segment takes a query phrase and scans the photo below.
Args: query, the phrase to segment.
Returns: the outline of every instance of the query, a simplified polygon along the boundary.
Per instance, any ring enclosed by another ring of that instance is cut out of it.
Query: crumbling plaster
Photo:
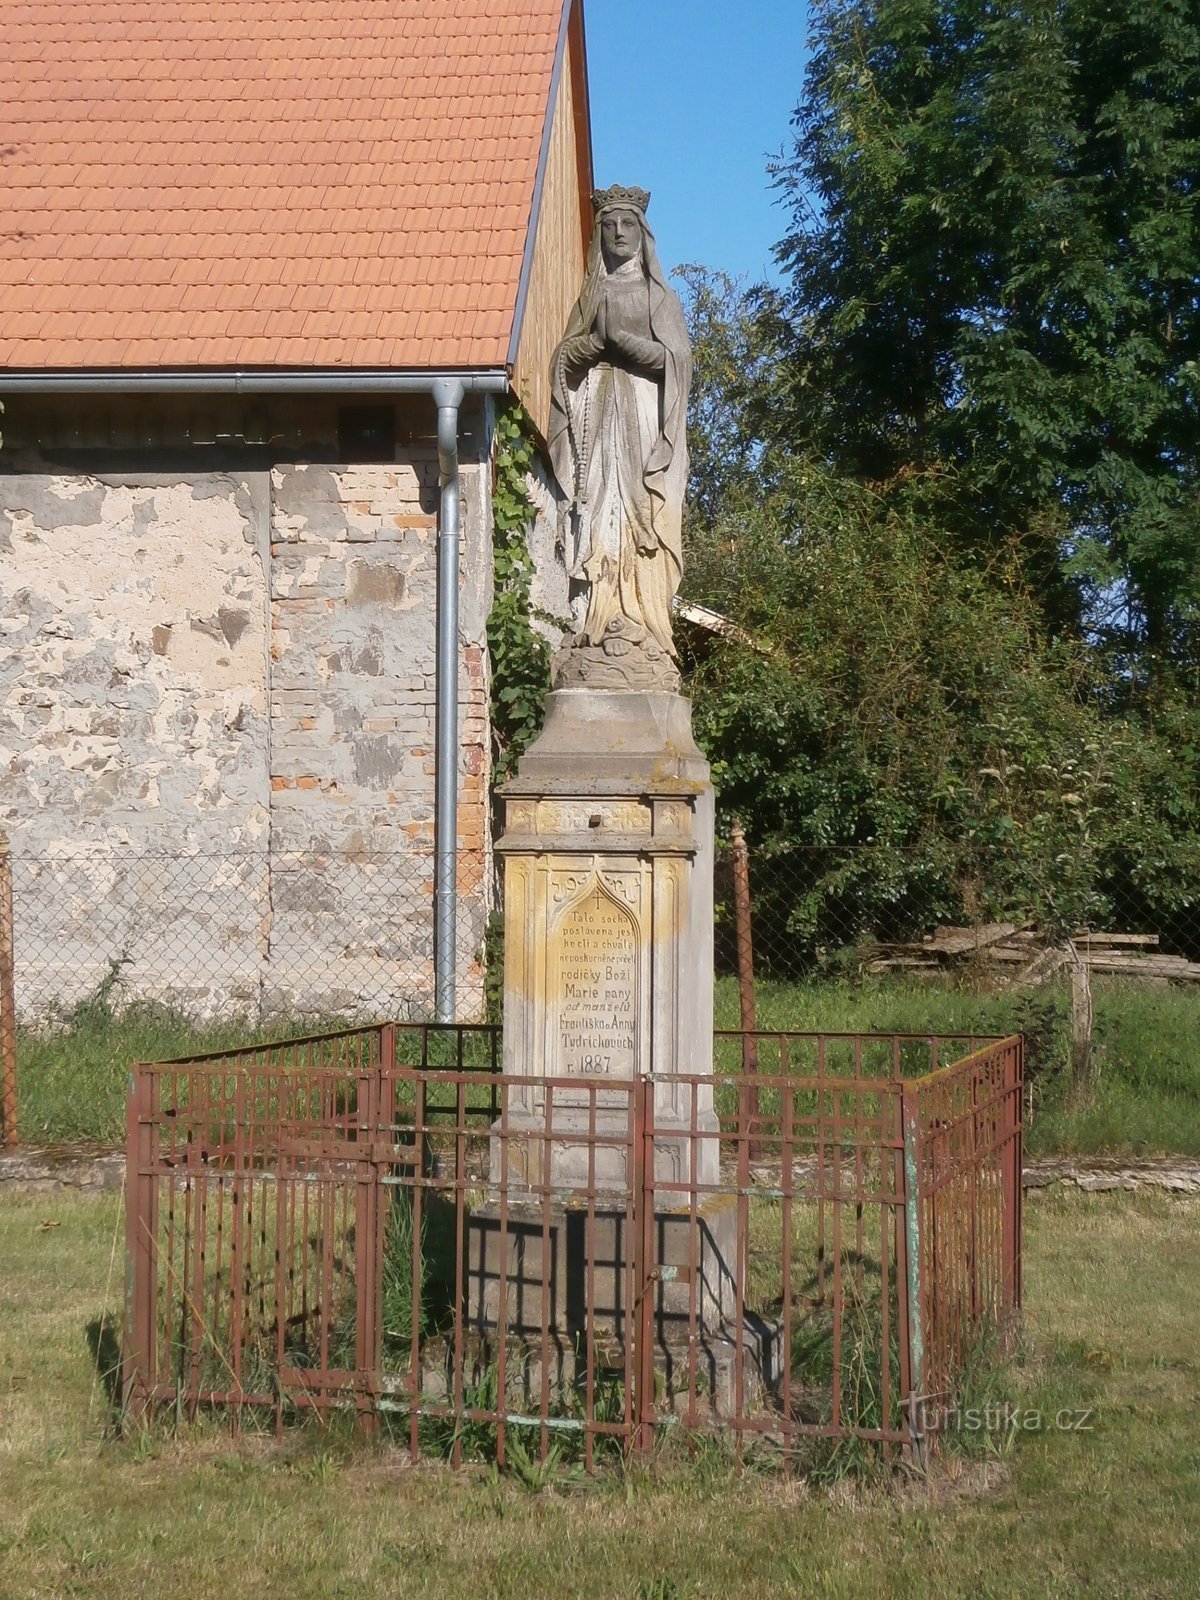
[[[265,584],[257,543],[255,495],[249,481],[212,473],[189,483],[153,477],[124,480],[40,473],[6,474],[0,482],[0,526],[7,538],[0,589],[0,804],[6,825],[31,849],[92,841],[114,846],[252,843],[265,837],[268,824]]]
[[[10,832],[29,891],[17,917],[26,1012],[49,994],[58,1006],[88,991],[120,957],[125,992],[168,996],[194,1010],[424,1012],[431,988],[437,463],[432,443],[415,442],[385,465],[292,461],[144,472],[131,454],[79,468],[26,455],[0,474],[0,824]],[[490,430],[476,425],[463,456],[463,558],[460,600],[460,994],[468,1012],[480,994],[477,960],[490,890],[486,618],[491,599]]]

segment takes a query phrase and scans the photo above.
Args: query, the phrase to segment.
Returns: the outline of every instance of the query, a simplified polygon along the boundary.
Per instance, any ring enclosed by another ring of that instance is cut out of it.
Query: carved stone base
[[[555,689],[585,688],[603,691],[632,691],[677,694],[681,683],[680,674],[671,655],[645,630],[618,616],[613,618],[600,642],[591,644],[578,635],[555,654],[552,664],[552,679]]]
[[[664,1183],[716,1185],[719,1165],[712,1088],[713,795],[708,769],[691,735],[690,705],[678,695],[565,689],[549,695],[545,727],[504,789],[505,829],[497,848],[505,860],[504,1072],[511,1079],[506,1152],[498,1129],[493,1164],[507,1158],[510,1181],[573,1190],[588,1184],[588,1127],[612,1122],[615,1138],[630,1127],[630,1090],[638,1078],[654,1075],[655,1177]],[[594,1182],[624,1189],[630,1182],[627,1135],[622,1149],[609,1140]]]

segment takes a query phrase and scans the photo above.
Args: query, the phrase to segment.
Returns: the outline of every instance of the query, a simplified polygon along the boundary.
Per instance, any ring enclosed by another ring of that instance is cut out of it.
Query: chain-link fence
[[[927,852],[870,846],[755,849],[735,828],[732,840],[718,852],[716,879],[716,960],[718,972],[738,972],[739,938],[747,939],[746,912],[738,916],[737,876],[743,875],[742,904],[748,908],[754,976],[784,982],[824,977],[868,977],[891,973],[926,978],[951,977],[997,988],[1039,983],[1077,962],[1096,975],[1189,984],[1200,983],[1200,885],[1173,884],[1169,895],[1155,896],[1134,881],[1096,879],[1083,896],[1059,893],[1063,873],[1057,863],[1004,905],[982,904],[974,886]]]
[[[715,942],[718,1027],[1016,1031],[1027,1035],[1029,1082],[1114,1062],[1130,1097],[1153,1077],[1162,1115],[1139,1136],[1170,1149],[1172,1106],[1184,1106],[1200,1129],[1200,884],[1194,899],[1184,884],[1157,902],[1133,881],[1092,884],[1083,920],[1069,920],[1051,873],[1045,891],[1003,907],[980,904],[971,887],[926,855],[882,848],[771,849],[733,836],[717,853]],[[188,1029],[223,1023],[250,1038],[324,1020],[428,1020],[434,1011],[434,860],[429,850],[358,853],[276,850],[176,853],[89,846],[33,854],[17,846],[11,857],[11,942],[4,917],[0,943],[10,948],[15,1008],[3,983],[3,1082],[13,1091],[18,1027],[31,1039],[140,1010]],[[478,853],[460,858],[456,988],[460,1022],[499,1016],[501,942],[491,916],[499,900],[488,860]]]
[[[81,1010],[103,1004],[117,1011],[134,1002],[165,1006],[196,1024],[235,1018],[252,1025],[321,1017],[425,1019],[432,1015],[434,990],[434,860],[431,852],[373,854],[269,850],[187,854],[92,848],[43,854],[13,853],[11,861],[15,999],[18,1022],[28,1027],[70,1022]],[[465,860],[462,874],[476,885],[460,896],[457,932],[457,991],[460,1014],[470,1021],[482,1014],[487,888],[477,863]]]
[[[187,854],[91,847],[12,857],[13,943],[17,1018],[27,1025],[60,1020],[94,999],[159,1001],[198,1021],[237,1017],[260,1023],[280,1018],[392,1016],[421,1021],[433,1012],[433,853],[354,853],[249,850]],[[1045,900],[1022,911],[969,910],[964,896],[932,884],[927,862],[868,847],[766,851],[736,837],[716,854],[716,972],[780,986],[888,976],[951,981],[986,992],[1039,984],[1079,963],[1095,977],[1200,985],[1200,884],[1194,906],[1181,897],[1155,919],[1142,892],[1109,886],[1093,921],[1064,926]],[[479,1020],[484,1005],[487,914],[498,896],[486,873],[470,862],[471,887],[460,895],[457,936],[459,1020]]]
[[[932,853],[886,847],[753,848],[737,832],[716,858],[717,1019],[727,1027],[907,1028],[934,1033],[955,1029],[1022,1033],[1026,1040],[1027,1120],[1049,1115],[1046,1137],[1091,1151],[1130,1147],[1155,1150],[1192,1149],[1200,1135],[1200,886],[1177,880],[1151,890],[1132,873],[1126,878],[1083,873],[1074,862],[1052,862],[1041,879],[1028,872],[1021,892],[988,904],[972,878]]]

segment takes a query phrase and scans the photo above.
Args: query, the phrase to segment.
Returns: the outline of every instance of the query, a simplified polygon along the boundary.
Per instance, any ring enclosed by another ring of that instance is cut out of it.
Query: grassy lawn
[[[1197,1593],[1196,1483],[1200,1480],[1200,1369],[1194,1332],[1200,1319],[1200,1202],[1071,1194],[1038,1197],[1027,1207],[1027,1339],[1017,1362],[976,1385],[972,1398],[1041,1412],[1090,1411],[1088,1431],[963,1432],[945,1455],[932,1487],[844,1482],[826,1491],[737,1470],[718,1452],[531,1494],[514,1481],[431,1466],[413,1470],[392,1450],[353,1450],[339,1433],[303,1430],[278,1450],[253,1437],[236,1446],[223,1434],[175,1440],[165,1428],[122,1444],[104,1440],[105,1400],[90,1350],[103,1309],[120,1301],[120,1203],[107,1196],[0,1200],[0,1587],[4,1600],[183,1595],[328,1600],[410,1596],[530,1597],[841,1596],[1099,1597],[1171,1600]]]
[[[863,982],[759,983],[757,997],[758,1026],[765,1030],[792,1028],[846,1031],[1025,1034],[1027,1075],[1033,1087],[1034,1114],[1027,1127],[1027,1149],[1032,1153],[1111,1154],[1115,1155],[1178,1154],[1200,1157],[1200,987],[1159,987],[1131,981],[1093,979],[1095,1090],[1086,1104],[1071,1104],[1066,1081],[1069,1046],[1068,1000],[1064,987],[1049,984],[1031,994],[990,993],[969,984],[933,983],[888,978]],[[727,978],[717,982],[717,1026],[737,1028],[739,1017],[736,982]]]
[[[1070,1104],[1066,1092],[1068,1033],[1066,994],[1051,984],[1027,997],[989,994],[968,985],[881,979],[860,984],[837,980],[758,985],[758,1022],[763,1030],[878,1031],[953,1034],[1024,1032],[1035,1109],[1026,1137],[1030,1152],[1200,1155],[1200,988],[1158,988],[1127,981],[1095,981],[1096,1084],[1087,1104]],[[79,1008],[72,1024],[55,1033],[19,1035],[20,1126],[25,1140],[93,1140],[117,1143],[123,1138],[127,1068],[132,1061],[167,1059],[289,1034],[282,1024],[268,1034],[246,1022],[226,1021],[198,1028],[159,1006],[136,1007],[117,1017],[102,1005]],[[716,1025],[730,1029],[739,1026],[736,982],[722,977],[716,991]],[[290,1032],[321,1030],[310,1022]]]

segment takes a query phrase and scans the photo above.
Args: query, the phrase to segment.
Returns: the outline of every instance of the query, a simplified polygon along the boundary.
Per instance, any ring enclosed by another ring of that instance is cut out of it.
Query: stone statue
[[[553,359],[549,452],[563,504],[560,537],[583,614],[576,636],[555,662],[555,686],[676,691],[680,687],[671,628],[671,609],[682,571],[681,516],[687,477],[686,412],[691,376],[691,354],[680,300],[665,280],[646,219],[648,192],[619,186],[593,194],[595,225],[583,288]]]

